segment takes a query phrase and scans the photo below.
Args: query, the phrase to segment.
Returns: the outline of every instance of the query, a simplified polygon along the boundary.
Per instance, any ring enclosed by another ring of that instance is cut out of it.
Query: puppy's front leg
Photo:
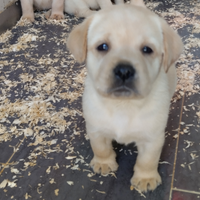
[[[98,0],[98,3],[101,9],[111,6],[112,4],[111,0]]]
[[[94,156],[90,164],[93,169],[95,173],[100,173],[103,175],[105,175],[112,171],[116,171],[118,167],[118,165],[116,162],[116,154],[113,149],[112,144],[112,140],[100,136],[96,137],[91,136],[90,139],[91,146],[93,150]]]
[[[115,4],[117,4],[124,3],[124,0],[115,0]]]
[[[136,187],[140,190],[146,192],[149,190],[153,190],[160,184],[162,183],[161,178],[157,170],[158,166],[158,164],[162,148],[164,141],[164,137],[159,138],[161,139],[157,139],[153,141],[149,141],[143,142],[137,144],[138,151],[138,155],[135,166],[134,167],[134,174],[131,180],[131,184]]]
[[[33,5],[33,0],[21,0],[22,12],[22,19],[26,19],[31,22],[35,21],[34,20],[34,16]]]
[[[64,0],[53,0],[52,5],[52,9],[50,17],[50,19],[55,19],[57,20],[64,19]]]

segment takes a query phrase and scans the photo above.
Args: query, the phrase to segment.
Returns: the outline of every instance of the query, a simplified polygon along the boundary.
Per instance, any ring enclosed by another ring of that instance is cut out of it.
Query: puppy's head
[[[165,21],[147,9],[145,7],[141,0],[137,0],[138,5],[116,5],[109,9],[105,9],[100,11],[96,14],[88,18],[80,25],[73,30],[69,36],[67,46],[79,63],[86,61],[88,71],[88,75],[98,93],[104,96],[115,98],[142,98],[148,95],[162,67],[167,72],[169,68],[178,58],[182,51],[182,43],[180,38],[168,25]]]

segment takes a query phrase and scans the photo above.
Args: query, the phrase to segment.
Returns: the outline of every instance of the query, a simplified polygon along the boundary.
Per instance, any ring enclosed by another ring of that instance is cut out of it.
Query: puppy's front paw
[[[95,173],[101,173],[102,175],[106,175],[110,173],[112,171],[116,171],[118,169],[118,165],[115,159],[115,156],[114,158],[106,159],[99,158],[95,156],[94,157],[90,163],[90,165],[93,169]]]
[[[26,20],[30,22],[34,22],[34,16],[30,15],[24,15],[20,18],[23,20]]]
[[[64,19],[64,14],[59,13],[61,14],[56,13],[58,14],[54,13],[56,14],[51,14],[50,19],[54,19],[59,20]]]
[[[149,190],[153,191],[152,190],[156,189],[156,187],[162,183],[160,175],[159,176],[158,172],[155,173],[153,173],[155,174],[151,176],[147,178],[146,178],[142,176],[141,177],[137,175],[133,175],[132,179],[131,180],[131,184],[141,191],[142,192],[147,192]]]

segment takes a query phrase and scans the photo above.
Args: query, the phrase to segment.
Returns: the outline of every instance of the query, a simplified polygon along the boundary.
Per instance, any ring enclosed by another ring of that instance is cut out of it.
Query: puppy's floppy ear
[[[80,63],[84,62],[86,58],[87,54],[87,37],[88,29],[93,17],[92,16],[84,20],[84,22],[79,25],[75,27],[69,35],[68,39],[67,40],[67,47],[74,56],[76,60]]]
[[[163,34],[163,42],[164,46],[163,59],[163,65],[166,73],[167,73],[170,66],[178,59],[181,54],[183,50],[183,44],[181,39],[179,35],[169,26],[165,20],[161,19],[161,22]]]
[[[131,4],[136,6],[140,6],[146,8],[146,5],[145,5],[143,0],[131,0]]]

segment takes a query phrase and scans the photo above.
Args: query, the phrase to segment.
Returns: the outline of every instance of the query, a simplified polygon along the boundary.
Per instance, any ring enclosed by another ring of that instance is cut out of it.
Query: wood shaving
[[[159,164],[167,164],[172,165],[170,163],[166,161],[161,161],[163,162],[159,162]]]
[[[174,137],[172,138],[176,138],[174,139],[178,138],[178,134],[176,134],[172,136]]]
[[[51,166],[49,166],[46,171],[47,174],[50,174],[51,170]]]
[[[57,190],[54,190],[55,195],[58,196],[59,194],[59,189],[55,189]]]
[[[188,144],[187,145],[185,148],[187,149],[188,148],[192,146],[193,146],[194,142],[188,140],[184,140],[184,143]]]
[[[77,157],[75,156],[70,156],[66,157],[66,159],[71,160],[71,159],[75,159]]]
[[[194,153],[191,153],[190,155],[192,159],[193,160],[194,160],[199,157],[199,156]]]
[[[74,183],[73,181],[67,181],[67,184],[71,186],[75,184]]]
[[[89,173],[87,176],[90,178],[96,175],[93,173]]]
[[[6,187],[8,183],[8,179],[4,179],[0,185],[0,188],[5,188]]]
[[[136,190],[140,195],[141,196],[145,198],[147,197],[140,191],[140,190],[135,187],[133,187],[135,191]]]
[[[105,193],[107,192],[103,191],[96,190],[97,192],[103,194],[107,194]]]
[[[20,171],[17,169],[12,167],[11,169],[11,173],[18,174],[20,174]]]
[[[49,183],[51,184],[55,184],[56,183],[53,177],[52,179],[50,179]]]
[[[134,186],[132,184],[130,187],[131,192],[133,189],[134,191]]]
[[[27,193],[24,195],[25,199],[31,198],[31,196]]]
[[[8,181],[8,187],[13,188],[13,187],[17,187],[17,184],[15,183],[17,180],[17,179],[13,181]]]
[[[95,182],[97,182],[97,180],[91,179],[90,180],[90,181]]]

